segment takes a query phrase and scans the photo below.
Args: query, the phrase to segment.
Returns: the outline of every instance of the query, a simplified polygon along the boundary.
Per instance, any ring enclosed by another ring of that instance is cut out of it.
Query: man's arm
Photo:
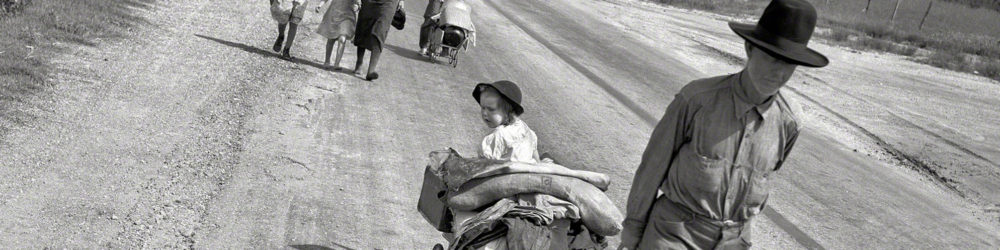
[[[776,164],[774,171],[777,171],[783,164],[786,160],[790,153],[797,139],[799,132],[799,130],[797,126],[796,128],[791,131],[791,135],[788,140],[785,144],[785,146],[783,150],[783,154],[781,158]]]
[[[622,242],[622,247],[633,249],[638,245],[646,226],[649,212],[656,198],[657,192],[666,175],[673,157],[684,141],[685,130],[688,123],[688,102],[682,95],[678,94],[668,107],[665,113],[653,131],[633,180],[627,201],[626,218],[623,223]]]

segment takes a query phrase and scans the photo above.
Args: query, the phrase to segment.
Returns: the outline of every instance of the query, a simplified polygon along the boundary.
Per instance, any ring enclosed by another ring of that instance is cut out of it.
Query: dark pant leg
[[[419,38],[419,44],[420,48],[428,48],[430,39],[430,35],[436,27],[436,22],[428,18],[426,18],[421,26]]]

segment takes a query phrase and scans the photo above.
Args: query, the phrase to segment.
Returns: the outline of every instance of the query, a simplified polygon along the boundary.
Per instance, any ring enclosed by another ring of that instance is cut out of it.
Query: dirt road
[[[539,136],[540,152],[552,152],[570,167],[607,173],[614,179],[608,193],[622,210],[632,174],[652,127],[679,87],[692,79],[739,70],[728,55],[740,55],[737,37],[724,28],[726,23],[704,15],[625,1],[501,1],[473,3],[479,44],[463,55],[457,69],[426,61],[415,50],[424,1],[407,1],[408,22],[404,31],[391,30],[377,81],[368,82],[346,72],[327,71],[320,66],[325,41],[313,32],[321,15],[308,12],[292,52],[298,59],[283,61],[268,49],[276,34],[265,4],[247,4],[232,0],[212,1],[163,2],[153,10],[139,10],[153,25],[141,30],[131,39],[82,48],[60,59],[55,88],[37,101],[50,109],[32,111],[39,119],[32,125],[16,129],[0,145],[0,213],[11,215],[0,219],[0,241],[6,245],[29,247],[263,248],[408,249],[429,247],[444,240],[423,221],[415,208],[427,152],[450,146],[470,156],[487,129],[479,120],[471,89],[475,82],[509,79],[519,83],[525,94],[526,120]],[[772,182],[775,188],[769,201],[772,210],[754,224],[754,245],[759,248],[997,248],[997,215],[965,195],[963,183],[994,183],[995,175],[954,174],[957,185],[943,185],[887,155],[926,145],[955,154],[952,158],[927,158],[936,162],[976,153],[985,164],[998,161],[989,127],[998,123],[987,108],[1000,88],[970,76],[924,69],[884,55],[856,54],[818,43],[820,51],[830,54],[834,62],[854,61],[824,69],[802,69],[790,85],[789,97],[801,104],[807,127],[789,162]],[[951,102],[935,101],[946,114],[930,113],[927,102],[896,106],[897,100],[940,93]],[[900,77],[886,77],[885,63],[907,66]],[[901,94],[886,96],[867,83],[884,82]],[[909,91],[905,83],[882,79],[909,79],[927,91]],[[341,65],[351,67],[355,59],[350,47]],[[938,135],[913,137],[917,127]]]

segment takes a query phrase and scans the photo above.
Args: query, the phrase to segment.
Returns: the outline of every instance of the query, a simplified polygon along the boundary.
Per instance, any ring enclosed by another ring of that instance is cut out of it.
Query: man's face
[[[789,63],[781,59],[773,57],[763,50],[754,46],[747,44],[748,58],[746,70],[751,79],[754,91],[762,97],[768,97],[776,94],[781,87],[789,80],[798,65]]]

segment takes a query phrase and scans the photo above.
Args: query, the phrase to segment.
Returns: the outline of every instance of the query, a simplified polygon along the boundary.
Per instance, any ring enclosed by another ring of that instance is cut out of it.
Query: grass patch
[[[916,55],[920,48],[931,52],[929,56],[917,60],[934,66],[978,74],[999,80],[1000,56],[1000,13],[1000,1],[970,0],[901,0],[895,19],[891,17],[897,1],[872,1],[870,6],[866,0],[810,0],[820,13],[819,26],[829,28],[830,32],[816,35],[854,48],[888,52],[908,56]],[[757,17],[770,0],[649,0],[683,8],[698,9],[726,15],[745,17]],[[926,12],[927,16],[922,28],[920,24]]]
[[[56,44],[75,44],[94,47],[94,40],[121,37],[134,27],[146,22],[132,13],[134,8],[148,8],[156,0],[0,0],[0,38],[0,77],[0,139],[13,126],[23,125],[32,118],[24,110],[32,105],[28,100],[45,90],[49,86],[47,80],[51,65],[50,61],[52,57],[58,55],[64,47]]]

